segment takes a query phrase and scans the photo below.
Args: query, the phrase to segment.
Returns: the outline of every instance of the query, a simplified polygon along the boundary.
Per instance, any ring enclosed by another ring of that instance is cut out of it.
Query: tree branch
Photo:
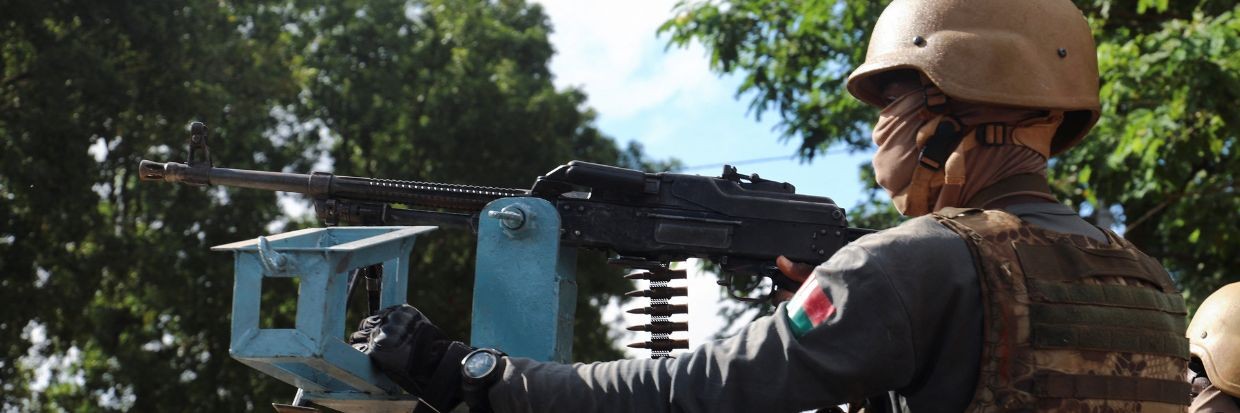
[[[1184,190],[1165,198],[1163,201],[1145,213],[1135,221],[1125,226],[1125,233],[1132,231],[1139,226],[1150,219],[1158,213],[1186,196],[1197,195],[1216,189],[1231,188],[1236,188],[1236,182],[1219,181],[1192,191]]]
[[[6,87],[21,80],[23,80],[31,76],[32,72],[24,72],[19,74],[18,74],[0,81],[0,87]]]

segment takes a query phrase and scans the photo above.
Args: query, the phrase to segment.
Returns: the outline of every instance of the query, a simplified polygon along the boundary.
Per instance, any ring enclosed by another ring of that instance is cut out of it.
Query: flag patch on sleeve
[[[790,326],[795,336],[800,337],[810,330],[824,322],[827,318],[835,312],[835,308],[823,289],[819,286],[818,278],[811,276],[809,280],[805,282],[789,302],[786,308]]]

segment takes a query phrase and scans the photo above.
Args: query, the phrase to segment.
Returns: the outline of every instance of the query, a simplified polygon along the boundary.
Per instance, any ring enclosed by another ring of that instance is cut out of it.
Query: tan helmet
[[[1240,281],[1223,287],[1213,293],[1203,301],[1189,325],[1187,332],[1191,354],[1201,359],[1212,384],[1225,393],[1240,397]]]
[[[865,62],[849,76],[847,88],[858,99],[879,107],[887,104],[873,75],[900,69],[916,69],[950,97],[961,101],[1028,108],[1064,110],[1064,120],[1050,144],[1052,155],[1060,153],[1080,141],[1098,119],[1100,109],[1096,48],[1088,25],[1080,10],[1068,0],[895,0],[883,11],[874,28]]]

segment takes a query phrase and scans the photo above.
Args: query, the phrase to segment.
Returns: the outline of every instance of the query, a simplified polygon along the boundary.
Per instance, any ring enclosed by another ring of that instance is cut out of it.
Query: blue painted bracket
[[[502,198],[489,203],[480,215],[471,328],[472,346],[497,348],[511,355],[539,360],[565,362],[571,361],[572,330],[576,300],[576,248],[560,247],[560,216],[552,204],[540,198]]]
[[[235,281],[230,355],[243,363],[304,390],[302,398],[341,411],[408,412],[415,407],[418,399],[405,393],[372,365],[366,356],[345,343],[347,277],[352,268],[383,263],[381,307],[406,303],[408,258],[417,236],[435,227],[334,227],[302,230],[214,247],[215,251],[235,252]],[[505,198],[491,202],[480,214],[472,321],[472,345],[502,349],[510,355],[548,361],[571,362],[572,329],[576,300],[576,249],[560,247],[560,216],[552,204],[540,198]],[[263,278],[299,278],[295,328],[259,328]]]
[[[410,411],[416,405],[416,398],[405,393],[371,364],[367,356],[345,343],[347,278],[350,270],[368,265],[383,263],[381,307],[405,304],[408,287],[409,256],[417,235],[430,231],[435,227],[340,227],[307,229],[214,247],[213,251],[233,251],[235,256],[235,278],[230,355],[245,364],[304,390],[304,398],[339,410]],[[299,278],[295,328],[260,328],[262,283],[263,278]]]

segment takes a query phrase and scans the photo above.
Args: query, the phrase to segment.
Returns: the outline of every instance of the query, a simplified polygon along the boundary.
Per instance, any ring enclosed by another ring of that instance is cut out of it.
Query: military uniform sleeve
[[[621,361],[567,365],[512,358],[503,378],[489,393],[496,412],[616,411],[673,412],[734,411],[802,411],[826,407],[904,387],[918,374],[916,340],[905,300],[886,268],[885,260],[908,260],[902,256],[877,257],[868,245],[882,246],[883,233],[869,236],[844,248],[812,274],[832,306],[831,313],[805,332],[793,333],[786,304],[779,306],[773,315],[756,320],[736,336],[700,346],[696,350],[673,359]]]

